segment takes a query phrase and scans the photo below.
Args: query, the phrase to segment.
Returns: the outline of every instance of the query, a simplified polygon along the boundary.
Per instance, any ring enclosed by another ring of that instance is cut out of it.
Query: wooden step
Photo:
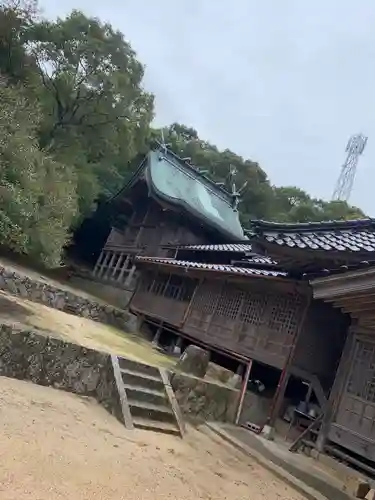
[[[144,387],[150,389],[158,390],[163,391],[164,389],[164,385],[162,380],[160,376],[147,374],[145,373],[135,371],[130,369],[126,369],[122,368],[120,370],[122,377],[123,383],[133,385]]]
[[[173,423],[152,420],[139,417],[133,417],[133,423],[135,428],[146,430],[151,430],[155,432],[159,432],[169,434],[180,436],[180,432],[176,425]]]
[[[128,399],[128,403],[133,420],[136,417],[157,421],[168,422],[176,422],[175,416],[171,408],[167,406],[163,405],[159,405],[142,401],[137,401],[132,399]]]
[[[121,369],[129,370],[134,372],[147,374],[151,376],[159,376],[159,370],[156,366],[149,365],[123,357],[118,357],[118,360],[120,368]]]
[[[124,383],[123,385],[125,389],[128,399],[135,401],[143,401],[151,403],[158,405],[168,405],[169,403],[165,390],[154,389],[134,384]]]

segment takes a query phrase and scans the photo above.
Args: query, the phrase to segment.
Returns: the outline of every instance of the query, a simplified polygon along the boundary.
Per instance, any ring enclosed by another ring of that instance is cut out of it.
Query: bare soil
[[[144,431],[128,431],[101,407],[91,400],[53,389],[0,377],[0,499],[5,500],[143,500],[168,499],[191,500],[203,499],[208,500],[249,500],[303,500],[302,496],[257,464],[230,447],[221,445],[196,429],[190,428],[186,439]]]
[[[156,351],[149,342],[138,334],[132,334],[85,318],[79,317],[18,297],[0,291],[0,323],[10,324],[19,329],[36,329],[39,333],[49,335],[94,349],[119,355],[123,355],[134,360],[157,366],[170,367],[176,363],[175,359]]]

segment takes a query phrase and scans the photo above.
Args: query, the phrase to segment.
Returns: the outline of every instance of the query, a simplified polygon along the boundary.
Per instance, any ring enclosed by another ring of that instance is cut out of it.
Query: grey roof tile
[[[180,246],[178,250],[185,250],[208,251],[229,252],[238,253],[245,253],[252,252],[252,248],[251,244],[243,243],[234,243],[232,244],[197,244]]]
[[[227,273],[227,274],[255,276],[274,277],[287,277],[287,273],[279,271],[262,269],[256,269],[232,266],[230,265],[216,264],[212,264],[188,261],[178,260],[170,258],[147,257],[141,256],[136,257],[136,262],[148,262],[158,264],[162,264],[186,268],[192,268],[204,270],[208,270]]]
[[[254,221],[255,235],[255,240],[260,241],[263,239],[266,242],[291,248],[310,249],[319,251],[336,252],[351,252],[356,253],[375,252],[375,220],[371,219],[362,219],[355,221],[349,221],[313,223],[289,224],[280,224],[261,221]]]

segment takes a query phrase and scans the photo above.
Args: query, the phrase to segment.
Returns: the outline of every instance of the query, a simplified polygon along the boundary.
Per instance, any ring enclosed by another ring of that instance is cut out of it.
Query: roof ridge
[[[227,197],[229,202],[232,195],[226,188],[217,184],[213,179],[202,173],[197,169],[199,168],[187,162],[187,161],[180,157],[169,148],[165,146],[158,141],[155,141],[155,149],[159,151],[164,151],[172,157],[176,161],[177,161],[190,171],[197,175],[197,179],[202,179],[206,181],[216,190]]]

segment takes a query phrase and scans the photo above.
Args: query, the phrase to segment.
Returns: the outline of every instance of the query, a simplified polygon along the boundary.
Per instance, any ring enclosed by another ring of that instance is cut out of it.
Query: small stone
[[[24,284],[23,283],[19,283],[18,286],[18,290],[21,296],[21,297],[25,298],[28,297],[28,292]]]
[[[192,374],[192,375],[203,378],[206,374],[209,362],[210,354],[209,352],[197,346],[189,345],[178,361],[176,365],[176,369],[183,372]]]
[[[366,500],[375,500],[375,489],[371,489],[367,494],[366,497],[365,495]]]
[[[8,291],[14,295],[18,295],[18,289],[13,279],[10,279],[6,280],[6,287]]]
[[[5,288],[6,290],[6,282],[3,276],[1,274],[0,276],[0,289],[4,290]]]
[[[367,494],[370,492],[371,488],[368,482],[364,481],[359,481],[356,486],[354,492],[354,494],[355,498],[364,499],[365,499]]]
[[[273,441],[274,439],[275,432],[274,428],[268,425],[263,426],[262,435],[266,440]]]

